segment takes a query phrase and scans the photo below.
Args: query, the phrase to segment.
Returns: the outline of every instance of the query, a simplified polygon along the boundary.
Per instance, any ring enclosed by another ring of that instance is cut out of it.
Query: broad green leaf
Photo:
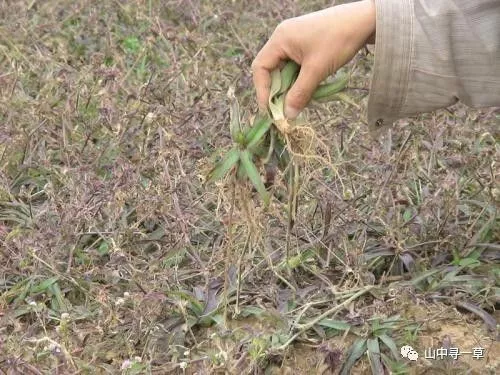
[[[386,346],[389,348],[394,358],[397,359],[399,358],[399,353],[397,349],[397,347],[393,339],[386,334],[382,334],[378,336],[379,338],[384,344]]]
[[[247,144],[254,138],[258,130],[262,125],[261,124],[266,122],[268,119],[271,120],[268,114],[265,115],[259,114],[254,118],[254,120],[251,127],[245,131],[245,140]]]
[[[31,294],[35,294],[40,293],[45,291],[53,284],[59,280],[59,277],[56,276],[45,280],[31,287],[30,292]]]
[[[282,120],[285,118],[284,113],[284,98],[282,97],[278,97],[278,98],[269,103],[269,109],[271,113],[273,118],[276,122],[278,120]]]
[[[100,256],[104,256],[109,254],[109,245],[107,241],[102,241],[97,250]]]
[[[67,304],[62,294],[62,292],[57,282],[56,282],[50,286],[49,289],[53,296],[52,302],[54,306],[54,308],[53,308],[56,312],[67,311],[68,309]]]
[[[280,75],[281,73],[281,84],[279,94],[283,94],[287,92],[290,88],[296,79],[298,75],[300,69],[300,65],[298,65],[294,60],[289,60],[281,70]]]
[[[240,158],[246,174],[247,175],[261,197],[264,201],[267,206],[270,199],[269,194],[266,189],[264,184],[262,181],[261,176],[257,168],[253,162],[251,154],[248,150],[240,150]]]
[[[381,361],[380,349],[378,339],[371,338],[367,340],[368,357],[373,374],[384,374],[384,369],[383,365]]]
[[[351,329],[351,325],[345,322],[336,320],[328,319],[324,319],[317,323],[321,326],[337,330],[344,331]]]
[[[442,271],[442,269],[440,268],[435,268],[424,272],[418,276],[409,281],[408,284],[415,286],[416,286],[421,282],[425,280],[425,281],[429,282],[431,280],[426,280],[429,278]]]
[[[458,264],[461,267],[466,267],[477,266],[481,264],[478,260],[470,258],[464,258],[459,261]]]
[[[211,315],[211,320],[217,325],[223,325],[224,321],[224,317],[220,314],[216,314],[212,316]]]
[[[262,315],[265,311],[265,310],[259,307],[249,305],[251,306],[246,306],[241,310],[240,315],[244,317],[247,317],[252,315],[258,317]]]
[[[194,296],[187,292],[178,290],[178,291],[174,290],[174,291],[167,292],[169,296],[176,296],[183,300],[185,300],[189,302],[188,307],[194,315],[197,318],[203,315],[204,308],[203,304],[194,297]]]
[[[405,210],[403,214],[403,220],[408,223],[413,216],[413,211],[409,208]]]
[[[16,309],[13,311],[13,315],[11,315],[15,318],[18,318],[22,316],[30,313],[33,312],[33,308],[32,306],[28,306],[28,307]]]
[[[265,118],[264,120],[255,126],[257,127],[253,133],[252,131],[252,138],[248,137],[247,138],[248,143],[247,146],[250,149],[254,147],[260,142],[263,137],[269,130],[272,124],[272,119],[270,118]]]
[[[390,374],[395,375],[405,375],[410,374],[410,371],[409,371],[406,363],[401,361],[393,360],[391,360],[388,356],[383,353],[381,353],[381,357],[383,362],[388,369],[390,370]]]
[[[335,98],[335,94],[336,94],[343,90],[346,86],[350,78],[348,74],[344,74],[338,73],[336,77],[333,82],[328,83],[319,85],[313,94],[312,97],[313,100],[331,100],[331,98]]]
[[[351,370],[360,357],[365,353],[367,346],[366,339],[358,338],[352,345],[349,350],[346,361],[344,363],[341,370],[340,375],[347,375],[351,374]]]
[[[218,180],[225,176],[237,163],[240,157],[240,151],[236,148],[234,148],[229,151],[221,161],[217,163],[215,167],[209,172],[207,179],[207,184]]]
[[[275,97],[279,92],[281,87],[281,74],[279,69],[276,69],[271,72],[271,82],[269,100],[269,104],[271,104]]]
[[[242,164],[241,163],[238,165],[237,174],[237,179],[241,181],[242,180],[247,176],[246,173],[246,172]]]
[[[33,283],[31,279],[24,279],[15,285],[9,290],[3,294],[2,293],[2,298],[11,303],[14,297],[14,304],[21,302],[27,297]]]

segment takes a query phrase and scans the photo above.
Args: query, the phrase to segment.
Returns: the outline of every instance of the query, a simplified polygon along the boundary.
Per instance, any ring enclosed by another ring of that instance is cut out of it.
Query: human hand
[[[260,50],[252,64],[253,79],[256,90],[258,104],[261,109],[267,108],[271,79],[270,75],[273,70],[281,66],[283,62],[290,59],[301,65],[299,76],[285,98],[285,114],[287,118],[295,118],[304,108],[310,100],[314,91],[321,82],[351,60],[355,55],[374,35],[376,21],[374,0],[363,0],[353,3],[335,6],[319,11],[286,20],[279,24],[264,47]]]

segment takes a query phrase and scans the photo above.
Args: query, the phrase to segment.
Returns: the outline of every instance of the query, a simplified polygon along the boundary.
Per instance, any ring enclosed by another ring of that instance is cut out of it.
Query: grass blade
[[[247,145],[253,138],[254,138],[257,131],[263,122],[265,122],[269,117],[268,115],[264,115],[258,114],[254,119],[254,120],[251,126],[245,133],[245,141]]]
[[[365,353],[367,346],[366,339],[358,338],[352,345],[349,350],[347,358],[343,365],[341,370],[340,375],[347,375],[351,374],[351,370],[359,358]]]
[[[345,103],[353,106],[358,109],[360,109],[360,106],[348,95],[343,92],[339,92],[330,97],[328,97],[328,99],[335,100],[343,101]]]
[[[279,92],[281,88],[281,74],[279,69],[276,69],[271,72],[271,83],[270,90],[269,103],[271,103],[275,97]]]
[[[241,162],[238,166],[237,173],[237,179],[241,181],[242,180],[247,176],[246,173],[246,172]]]
[[[262,121],[258,123],[255,127],[256,129],[253,131],[249,132],[247,137],[246,139],[248,142],[247,146],[250,150],[251,149],[257,145],[259,144],[263,137],[269,130],[272,124],[272,119],[267,117]]]
[[[248,150],[240,150],[240,156],[241,162],[245,172],[261,197],[264,201],[266,205],[269,203],[269,195],[262,180],[259,172],[252,160],[252,156]]]
[[[294,60],[289,60],[281,70],[281,85],[278,94],[283,94],[287,92],[295,81],[298,75],[300,69],[300,65],[298,65]]]
[[[268,106],[273,118],[276,122],[278,120],[282,120],[285,118],[284,113],[284,96],[278,96],[270,102]]]
[[[31,287],[30,292],[30,294],[37,294],[43,292],[44,292],[53,284],[59,280],[59,276],[55,276],[45,280]]]
[[[384,374],[384,367],[381,361],[381,357],[379,343],[377,338],[371,338],[367,340],[368,357],[370,364],[371,369],[373,374]]]
[[[497,328],[497,321],[494,317],[478,306],[477,306],[472,303],[471,303],[464,301],[458,301],[454,304],[457,306],[467,310],[475,314],[481,318],[488,327],[489,328],[491,332],[495,332]]]
[[[333,96],[341,91],[346,87],[349,80],[349,75],[344,73],[345,74],[339,74],[337,78],[333,82],[319,85],[319,86],[313,94],[312,99],[315,100],[329,100],[329,97]]]
[[[341,321],[330,319],[323,319],[317,324],[323,327],[329,328],[341,331],[345,331],[350,329],[351,325],[343,321]]]
[[[236,165],[239,160],[240,156],[239,150],[237,148],[233,148],[233,149],[229,151],[227,155],[219,162],[215,166],[209,173],[207,177],[207,182],[205,183],[210,183],[216,181],[220,179],[224,176]]]
[[[397,349],[397,347],[393,339],[386,334],[382,334],[378,336],[381,341],[389,348],[394,358],[397,359],[399,358],[399,353]]]
[[[279,69],[276,69],[271,72],[271,83],[269,100],[268,105],[269,110],[274,120],[280,120],[284,119],[284,97],[279,95],[281,87],[281,73]]]

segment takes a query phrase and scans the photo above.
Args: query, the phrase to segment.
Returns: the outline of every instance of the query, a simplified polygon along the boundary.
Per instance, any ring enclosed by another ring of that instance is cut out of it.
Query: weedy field
[[[499,165],[500,109],[470,110],[461,105],[398,122],[392,131],[374,140],[367,131],[365,111],[374,55],[364,50],[346,68],[352,75],[345,93],[353,100],[310,104],[304,118],[328,147],[332,164],[316,163],[300,181],[295,222],[289,227],[286,187],[279,172],[269,190],[274,194],[267,208],[250,185],[236,189],[233,202],[229,179],[207,184],[206,175],[231,146],[229,88],[233,89],[245,124],[257,113],[250,68],[254,56],[281,20],[330,5],[330,1],[261,1],[131,0],[115,1],[15,0],[0,3],[0,374],[196,374],[351,374],[498,374],[500,351],[498,327],[500,292]],[[442,348],[476,353],[434,360],[424,357],[424,350]],[[421,356],[414,362],[401,358],[399,347],[410,344]]]

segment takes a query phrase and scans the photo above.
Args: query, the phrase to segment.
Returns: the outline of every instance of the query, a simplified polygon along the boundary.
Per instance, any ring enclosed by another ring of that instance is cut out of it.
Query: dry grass
[[[457,346],[465,352],[478,345],[487,349],[484,360],[436,361],[398,362],[381,346],[394,373],[495,373],[500,351],[498,343],[499,269],[499,110],[472,111],[459,106],[399,122],[390,136],[372,141],[363,120],[373,56],[361,52],[351,66],[355,74],[349,93],[362,109],[340,103],[312,105],[306,116],[329,147],[337,169],[324,168],[311,172],[300,193],[298,217],[290,237],[291,257],[285,261],[287,223],[286,206],[275,197],[269,211],[263,211],[256,198],[249,217],[236,208],[229,233],[230,202],[224,185],[201,188],[205,174],[229,144],[227,88],[233,84],[247,119],[256,107],[249,68],[254,54],[280,20],[329,5],[327,1],[236,2],[218,1],[24,1],[0,2],[0,153],[0,374],[149,373],[297,373],[338,371],[354,338],[378,338],[382,331],[399,345],[411,343],[422,352],[427,346]],[[368,360],[364,354],[352,373],[370,373]],[[223,291],[224,271],[230,276],[227,294]]]

